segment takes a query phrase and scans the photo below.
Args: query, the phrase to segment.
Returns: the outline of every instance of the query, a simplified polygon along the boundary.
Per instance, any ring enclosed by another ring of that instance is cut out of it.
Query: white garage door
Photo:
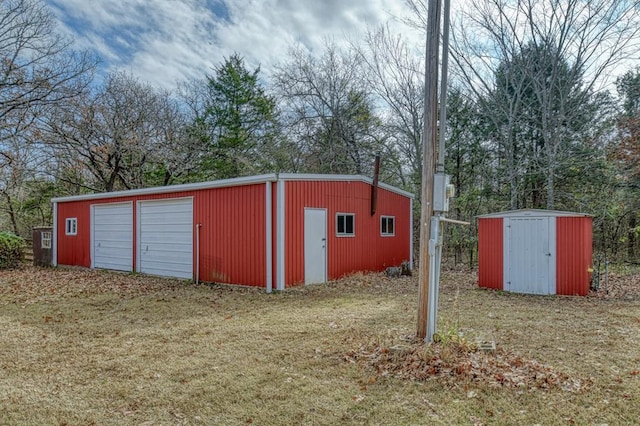
[[[189,279],[193,277],[193,202],[191,198],[183,198],[170,200],[144,201],[139,203],[138,225],[138,271],[144,273],[155,275],[183,278]]]
[[[99,204],[92,206],[92,253],[93,267],[132,272],[133,264],[133,226],[132,203]]]

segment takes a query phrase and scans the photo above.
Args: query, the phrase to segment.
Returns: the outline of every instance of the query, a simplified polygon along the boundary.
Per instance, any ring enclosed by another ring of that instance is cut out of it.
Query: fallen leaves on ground
[[[607,278],[603,273],[600,279],[599,288],[595,291],[590,292],[588,296],[609,299],[627,299],[632,300],[640,299],[640,274],[609,273]]]
[[[418,342],[414,342],[407,345],[388,347],[384,345],[364,345],[353,351],[347,353],[344,357],[345,361],[359,364],[382,377],[391,377],[407,380],[439,380],[452,385],[462,385],[470,383],[484,383],[494,387],[511,388],[525,391],[539,389],[544,390],[559,389],[570,392],[581,392],[590,386],[591,379],[576,378],[533,360],[499,348],[492,352],[479,351],[474,346],[461,342],[436,343],[429,345]]]
[[[95,295],[107,293],[117,294],[125,298],[136,297],[144,294],[169,292],[185,285],[188,281],[154,277],[142,275],[76,268],[47,268],[27,266],[17,269],[0,271],[0,296],[7,295],[15,303],[30,304],[58,300],[67,297]]]

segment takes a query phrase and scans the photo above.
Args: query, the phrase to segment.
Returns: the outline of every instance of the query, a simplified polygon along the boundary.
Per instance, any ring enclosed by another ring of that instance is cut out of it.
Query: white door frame
[[[310,208],[304,207],[304,223],[303,227],[304,241],[304,266],[305,284],[314,283],[323,283],[327,282],[328,276],[327,268],[328,260],[327,215],[327,208]],[[324,258],[322,263],[323,275],[323,281],[318,282],[307,277],[307,262],[312,260],[311,258],[307,258],[308,254],[307,245],[311,241],[308,241],[308,233],[307,212],[322,212],[324,216],[324,222],[323,253]]]

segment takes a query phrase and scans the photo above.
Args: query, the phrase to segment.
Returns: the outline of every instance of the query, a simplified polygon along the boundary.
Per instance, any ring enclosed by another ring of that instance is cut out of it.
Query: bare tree
[[[51,161],[51,156],[47,155],[42,145],[40,124],[50,107],[72,100],[87,88],[93,77],[96,59],[87,52],[79,52],[72,49],[72,41],[56,32],[54,16],[41,0],[3,0],[0,5],[0,210],[4,211],[14,232],[24,234],[34,224],[43,224],[50,220],[48,209],[50,192],[54,182],[45,174]]]
[[[201,168],[204,147],[199,137],[191,131],[189,116],[184,110],[180,101],[176,99],[168,92],[159,92],[158,102],[159,102],[156,119],[158,139],[152,152],[151,159],[152,166],[156,179],[149,178],[148,184],[168,185],[174,183],[190,181],[193,174],[198,174]]]
[[[283,103],[290,136],[295,139],[304,158],[305,167],[308,171],[331,173],[367,173],[374,153],[381,149],[383,142],[378,131],[380,122],[373,112],[370,90],[364,83],[360,56],[353,52],[342,51],[334,44],[327,41],[324,52],[317,59],[299,48],[291,50],[288,61],[278,67],[274,77],[274,85]]]
[[[171,101],[167,92],[161,92],[150,86],[142,83],[129,75],[116,71],[109,76],[104,86],[92,93],[58,106],[47,122],[47,141],[57,155],[61,170],[67,173],[66,178],[79,179],[75,184],[91,190],[111,191],[117,189],[129,189],[147,186],[150,175],[158,174],[162,175],[153,183],[166,183],[186,169],[178,163],[189,158],[180,152],[181,142],[185,140],[184,124],[176,104]],[[78,164],[83,166],[85,170],[77,170]]]
[[[27,236],[32,226],[36,224],[40,225],[49,223],[51,216],[50,204],[49,199],[52,195],[54,183],[48,172],[51,168],[52,161],[42,143],[40,128],[34,120],[32,114],[40,112],[32,110],[22,110],[21,120],[12,132],[5,132],[4,138],[0,144],[0,211],[5,213],[4,219],[9,221],[7,225],[17,234]],[[17,110],[13,115],[16,122],[18,117]],[[28,127],[25,123],[31,123]]]
[[[494,110],[501,104],[495,98],[496,93],[508,94],[507,110],[500,113],[513,122],[514,117],[526,110],[530,114],[537,114],[536,122],[531,124],[539,134],[542,145],[539,151],[541,170],[546,180],[546,207],[555,208],[557,176],[564,165],[563,161],[570,149],[586,133],[585,129],[593,124],[585,116],[584,106],[593,102],[593,96],[609,83],[610,71],[638,52],[640,24],[639,1],[622,2],[611,0],[596,2],[581,0],[475,0],[462,14],[454,35],[453,58],[469,89]],[[512,80],[506,86],[507,92],[496,90],[496,74],[503,73],[503,81]],[[504,146],[513,147],[511,126],[507,126]],[[515,157],[509,167],[510,174],[518,171]],[[488,118],[494,119],[496,114],[487,114]],[[533,104],[537,111],[530,111]],[[512,190],[512,208],[514,203]]]
[[[30,114],[31,121],[26,121],[24,112],[60,102],[75,97],[85,89],[92,80],[96,61],[87,51],[79,52],[72,49],[72,41],[56,32],[54,16],[41,0],[3,0],[0,4],[0,140],[6,136],[29,127],[32,121],[39,117],[35,114]]]
[[[585,0],[471,0],[458,13],[451,48],[457,76],[469,92],[474,93],[486,113],[486,120],[493,124],[495,137],[505,159],[510,189],[510,203],[512,208],[518,207],[518,194],[525,189],[519,182],[536,167],[535,173],[544,177],[546,207],[553,208],[556,203],[557,178],[566,167],[565,160],[571,156],[573,147],[591,132],[589,120],[585,118],[584,104],[590,109],[598,100],[594,98],[611,83],[614,70],[637,56],[640,39],[640,2],[609,0],[596,2]],[[538,133],[540,143],[537,149],[521,146],[522,115],[535,113],[537,118],[528,122],[529,131]],[[416,14],[406,21],[417,27],[423,27],[422,13],[425,9],[425,0],[404,0]]]
[[[402,36],[393,34],[387,26],[382,26],[374,30],[370,30],[366,33],[364,46],[356,46],[364,66],[364,77],[367,83],[384,102],[386,114],[383,123],[389,144],[393,144],[400,154],[398,172],[401,182],[406,186],[405,172],[409,174],[411,188],[418,189],[421,183],[422,157],[422,147],[421,138],[423,125],[424,81],[424,61],[412,51]]]

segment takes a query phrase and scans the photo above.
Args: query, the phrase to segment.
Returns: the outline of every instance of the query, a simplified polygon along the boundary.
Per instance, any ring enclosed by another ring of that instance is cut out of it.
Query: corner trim
[[[265,226],[266,254],[265,258],[266,264],[266,292],[271,293],[273,289],[273,236],[272,213],[272,182],[265,182]]]
[[[58,203],[53,201],[53,234],[52,239],[53,237],[52,246],[52,265],[57,267],[57,248],[58,238],[57,234],[58,230],[57,222],[58,212],[57,213],[58,207]]]
[[[285,201],[285,180],[278,180],[277,185],[277,211],[276,209],[277,221],[276,229],[277,235],[277,245],[276,249],[277,263],[277,276],[276,289],[280,291],[285,290],[285,269],[286,265],[285,240],[285,210],[286,206]]]

